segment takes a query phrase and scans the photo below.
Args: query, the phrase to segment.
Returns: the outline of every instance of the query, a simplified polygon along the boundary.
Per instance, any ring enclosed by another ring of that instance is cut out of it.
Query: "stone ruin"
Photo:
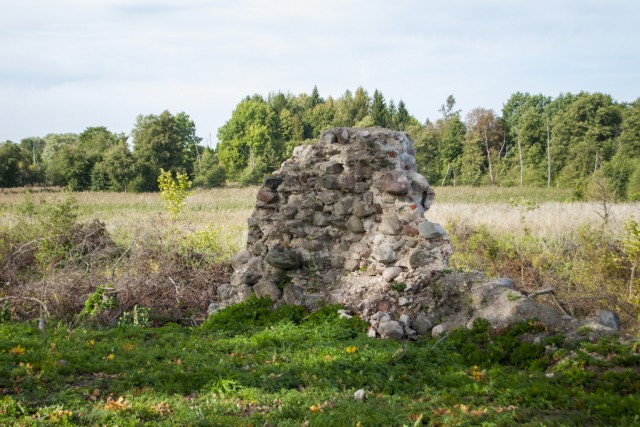
[[[296,147],[291,158],[283,163],[279,170],[267,177],[257,194],[256,209],[248,220],[247,248],[233,258],[234,271],[230,283],[218,287],[220,302],[212,304],[211,311],[249,298],[252,294],[269,297],[277,303],[302,305],[312,310],[328,303],[344,304],[343,316],[357,315],[370,323],[369,335],[397,339],[424,334],[437,335],[453,327],[471,325],[475,318],[486,318],[495,327],[535,317],[552,327],[568,331],[585,325],[549,306],[542,305],[515,289],[510,279],[489,279],[478,273],[453,273],[447,270],[447,261],[453,250],[445,230],[438,224],[429,221],[425,215],[434,199],[434,192],[424,177],[417,172],[412,140],[404,133],[380,128],[335,128],[323,133],[317,143]],[[588,324],[591,330],[607,333],[619,330],[616,314],[603,311]]]

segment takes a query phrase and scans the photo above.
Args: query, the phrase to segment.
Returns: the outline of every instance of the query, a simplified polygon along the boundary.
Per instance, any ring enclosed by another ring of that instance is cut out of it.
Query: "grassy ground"
[[[250,300],[243,306],[222,311],[198,328],[185,328],[170,324],[156,328],[130,324],[104,330],[81,326],[70,331],[62,325],[51,325],[47,342],[31,323],[0,323],[0,425],[262,425],[441,426],[474,425],[499,426],[524,425],[640,425],[640,342],[606,341],[568,345],[555,335],[536,345],[517,339],[522,335],[541,331],[542,326],[532,322],[492,334],[481,321],[470,331],[455,331],[442,340],[426,339],[413,343],[368,339],[359,321],[339,319],[333,307],[312,315],[287,306],[273,313],[265,301]],[[361,388],[366,392],[364,401],[355,400],[354,393]]]
[[[197,319],[209,303],[203,294],[214,289],[215,265],[202,263],[192,252],[228,259],[241,245],[257,191],[256,187],[195,191],[177,221],[170,221],[157,194],[75,193],[80,223],[99,218],[119,246],[115,252],[93,257],[80,253],[41,268],[25,257],[23,267],[15,263],[11,280],[27,296],[38,296],[66,320],[50,322],[47,342],[32,322],[10,322],[0,310],[0,425],[399,425],[640,425],[640,344],[637,340],[624,343],[615,340],[575,345],[563,344],[560,336],[535,345],[515,338],[541,328],[535,322],[492,334],[481,323],[472,331],[457,331],[443,340],[425,339],[411,344],[367,338],[360,323],[336,319],[335,309],[314,316],[289,307],[274,313],[256,301],[221,313],[200,327],[146,326],[146,318],[131,311],[136,304],[152,308],[151,317],[159,323]],[[619,309],[626,332],[635,333],[638,305],[629,283],[630,259],[621,247],[624,220],[639,217],[638,204],[614,204],[606,227],[599,216],[601,205],[565,202],[571,195],[555,189],[476,188],[436,188],[436,203],[426,216],[447,226],[457,249],[451,263],[453,268],[470,268],[514,278],[521,288],[557,287],[560,300],[585,313],[596,308]],[[11,228],[25,218],[25,194],[6,191],[0,195],[0,227],[7,239],[34,238],[28,231]],[[82,320],[76,315],[100,283],[108,283],[118,289],[121,310]],[[54,193],[29,195],[37,205],[56,206]],[[119,319],[120,326],[103,329],[96,327],[101,321]],[[366,401],[356,401],[352,395],[359,389],[366,390]],[[29,224],[39,225],[38,218],[53,221],[44,212]],[[11,295],[12,286],[2,287],[0,297]],[[47,236],[46,227],[39,232],[55,244],[57,236]],[[21,312],[35,317],[33,309]]]

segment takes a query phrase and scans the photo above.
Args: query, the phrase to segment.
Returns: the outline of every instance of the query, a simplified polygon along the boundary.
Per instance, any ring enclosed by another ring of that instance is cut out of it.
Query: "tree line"
[[[640,98],[630,103],[617,102],[610,95],[599,93],[560,94],[556,98],[540,94],[514,93],[504,104],[501,112],[481,107],[475,108],[463,116],[452,95],[441,106],[439,119],[421,122],[409,112],[403,101],[387,100],[379,89],[370,94],[360,86],[353,93],[348,90],[338,98],[322,98],[315,86],[310,94],[275,93],[247,96],[237,104],[229,119],[218,131],[218,146],[214,149],[203,147],[193,122],[186,113],[139,116],[130,135],[112,133],[103,127],[92,127],[79,134],[54,134],[41,138],[27,138],[18,143],[8,141],[0,144],[0,186],[59,185],[75,190],[156,191],[159,169],[187,173],[195,186],[212,187],[234,182],[248,185],[258,183],[291,155],[294,146],[314,141],[323,130],[334,126],[385,127],[407,132],[414,141],[419,171],[434,185],[558,186],[572,188],[577,198],[583,197],[589,185],[596,177],[621,199],[640,200]]]

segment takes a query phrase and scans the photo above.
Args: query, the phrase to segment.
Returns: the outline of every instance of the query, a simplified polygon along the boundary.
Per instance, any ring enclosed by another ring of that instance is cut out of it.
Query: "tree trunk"
[[[485,148],[486,148],[488,163],[489,169],[490,181],[492,185],[495,184],[493,175],[492,166],[491,156],[490,154],[488,138],[486,126],[483,129]]]
[[[550,142],[550,129],[548,116],[546,121],[547,133],[547,160],[548,164],[547,171],[547,185],[548,189],[550,187],[551,179],[551,163]]]
[[[448,164],[448,166],[443,178],[441,185],[442,186],[443,186],[448,175],[451,167],[451,164]]]
[[[631,299],[633,295],[633,284],[637,267],[637,263],[635,261],[632,265],[628,289],[628,298]]]
[[[523,158],[521,142],[520,135],[518,128],[516,128],[519,155],[520,171],[520,187],[523,187],[523,173],[524,169],[523,162]]]

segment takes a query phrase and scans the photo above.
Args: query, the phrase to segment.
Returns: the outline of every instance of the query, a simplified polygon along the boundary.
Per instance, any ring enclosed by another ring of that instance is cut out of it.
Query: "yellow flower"
[[[348,346],[350,347],[346,347],[345,351],[347,352],[345,353],[351,354],[355,353],[357,351],[357,347],[355,346]]]
[[[90,348],[94,347],[95,343],[96,342],[92,339],[88,341],[87,346],[89,348]]]
[[[112,354],[107,355],[106,358],[108,360],[113,360],[115,357],[115,355],[111,353]]]
[[[24,349],[21,345],[17,345],[17,346],[12,348],[9,350],[9,354],[16,355],[21,355],[25,353],[25,347]]]

